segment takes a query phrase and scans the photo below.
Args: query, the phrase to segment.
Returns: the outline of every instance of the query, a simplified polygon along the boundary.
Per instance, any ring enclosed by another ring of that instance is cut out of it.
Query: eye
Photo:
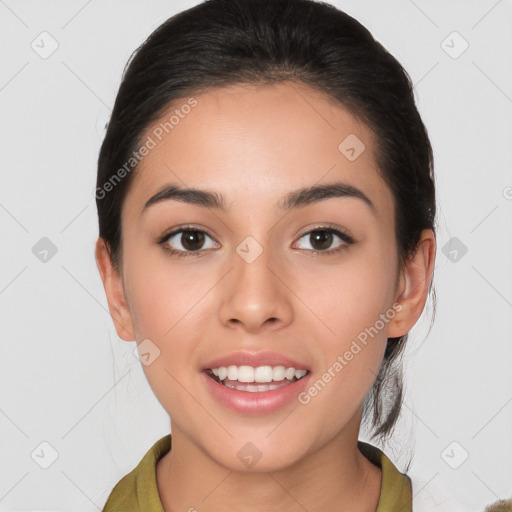
[[[201,252],[202,250],[218,246],[218,245],[205,231],[194,228],[182,228],[179,229],[165,235],[157,242],[162,245],[163,245],[165,249],[178,256],[184,256],[195,255]],[[204,247],[205,237],[207,237],[214,242],[210,247]]]
[[[156,242],[163,246],[165,250],[176,256],[199,256],[206,249],[219,247],[219,244],[212,239],[205,231],[192,227],[185,226],[164,235]],[[335,254],[345,249],[350,245],[354,243],[354,239],[349,235],[338,229],[326,226],[321,226],[307,232],[300,239],[309,239],[312,249],[305,249],[309,252],[316,254]],[[329,249],[336,237],[341,241],[334,248]],[[204,245],[207,237],[213,242],[209,247]],[[299,247],[299,249],[304,249],[304,247]]]
[[[354,239],[349,235],[337,229],[329,227],[319,227],[305,233],[301,238],[301,239],[305,238],[310,241],[310,245],[313,245],[313,248],[308,250],[314,253],[323,253],[332,254],[337,253],[354,243]],[[334,249],[328,250],[334,241],[337,236],[341,241]],[[305,247],[298,247],[303,249]]]

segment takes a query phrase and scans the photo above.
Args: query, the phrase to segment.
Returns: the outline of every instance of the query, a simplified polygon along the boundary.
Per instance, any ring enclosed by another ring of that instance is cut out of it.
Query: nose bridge
[[[250,329],[256,329],[270,319],[288,321],[291,311],[285,292],[286,288],[280,281],[276,275],[276,270],[279,266],[273,256],[272,248],[268,242],[269,237],[262,237],[261,243],[253,236],[249,235],[236,246],[232,261],[234,266],[226,296],[224,296],[221,308],[221,321],[226,322],[238,321]]]
[[[267,292],[269,287],[274,288],[272,283],[276,279],[268,267],[272,268],[273,253],[267,238],[263,240],[263,236],[258,237],[261,242],[257,240],[254,236],[249,235],[235,247],[236,257],[234,257],[236,289],[245,289],[248,294],[256,299],[256,294]]]

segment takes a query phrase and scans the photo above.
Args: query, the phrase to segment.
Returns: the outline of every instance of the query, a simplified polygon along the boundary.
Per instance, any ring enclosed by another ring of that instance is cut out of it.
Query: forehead
[[[328,96],[301,83],[286,82],[273,85],[232,85],[175,100],[163,116],[147,129],[142,141],[150,141],[151,148],[140,162],[124,204],[134,221],[139,216],[147,199],[164,185],[174,183],[184,187],[202,188],[221,192],[230,207],[263,208],[275,206],[284,194],[298,188],[341,181],[360,189],[371,198],[377,210],[384,214],[391,206],[393,196],[379,174],[374,158],[375,136],[368,127]]]

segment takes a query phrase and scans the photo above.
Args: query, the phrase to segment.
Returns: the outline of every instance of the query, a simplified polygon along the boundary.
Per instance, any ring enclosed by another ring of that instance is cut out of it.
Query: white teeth
[[[253,381],[261,383],[271,382],[273,379],[273,371],[271,366],[261,366],[255,368],[252,382]]]
[[[295,378],[299,379],[307,374],[307,370],[303,369],[296,369],[292,367],[286,368],[280,365],[275,367],[269,366],[264,366],[254,367],[246,365],[239,366],[231,365],[230,366],[211,369],[212,373],[222,381],[225,379],[247,383],[268,383],[274,381],[283,381],[285,378],[291,381]]]
[[[260,384],[256,385],[252,384],[237,384],[235,385],[227,381],[224,384],[225,386],[240,391],[257,392],[261,392],[270,391],[289,384]]]
[[[227,378],[230,380],[237,380],[238,378],[238,367],[234,365],[232,365],[227,368]]]
[[[293,368],[288,368],[285,373],[285,377],[289,380],[291,380],[294,378],[295,374],[295,369]]]
[[[254,377],[255,371],[253,367],[247,366],[241,366],[236,370],[238,371],[237,376],[232,380],[237,380],[240,382],[254,382]],[[235,372],[237,367],[235,365]],[[229,375],[229,370],[228,372],[228,377]]]
[[[272,380],[277,381],[281,381],[285,379],[285,374],[286,368],[283,366],[277,366],[272,369]]]
[[[307,372],[307,370],[295,370],[295,372],[294,373],[296,378],[299,379],[304,376]]]

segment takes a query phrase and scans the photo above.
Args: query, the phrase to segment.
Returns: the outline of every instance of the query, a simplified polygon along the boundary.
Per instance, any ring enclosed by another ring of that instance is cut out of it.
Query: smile
[[[281,366],[265,366],[253,367],[245,365],[240,366],[230,365],[232,366],[207,369],[201,372],[209,390],[218,402],[234,411],[246,414],[258,414],[271,412],[279,409],[296,398],[303,389],[310,374],[308,370]]]
[[[218,368],[214,368],[207,370],[211,377],[229,387],[247,391],[265,391],[272,390],[300,379],[306,375],[308,371],[304,369],[297,369],[280,365],[276,366],[262,366],[254,367],[247,365],[238,366],[234,365],[226,367],[222,366]],[[256,383],[261,385],[248,385]]]

